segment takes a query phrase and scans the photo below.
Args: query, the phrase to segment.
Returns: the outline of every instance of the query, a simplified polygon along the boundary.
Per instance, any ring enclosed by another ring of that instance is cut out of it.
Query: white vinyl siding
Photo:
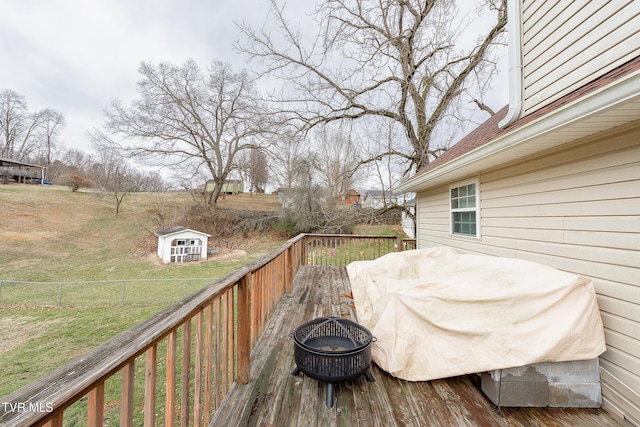
[[[601,357],[604,406],[640,424],[640,290],[640,142],[640,122],[624,129],[574,144],[568,148],[547,153],[483,173],[479,178],[481,189],[481,239],[466,239],[449,235],[448,222],[449,186],[443,186],[417,194],[418,218],[418,247],[449,246],[465,251],[530,260],[563,270],[585,275],[593,279],[605,329],[608,350]]]
[[[636,0],[594,0],[588,1],[560,0],[558,1],[523,1],[523,61],[525,73],[524,80],[524,113],[528,114],[548,104],[640,55],[640,2]]]

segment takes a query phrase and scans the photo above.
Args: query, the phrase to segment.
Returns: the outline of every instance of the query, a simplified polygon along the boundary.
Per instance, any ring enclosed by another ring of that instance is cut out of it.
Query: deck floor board
[[[330,409],[325,406],[326,385],[303,375],[293,376],[290,372],[295,368],[292,333],[300,324],[322,316],[341,316],[357,321],[351,300],[341,295],[351,291],[345,267],[317,267],[305,266],[298,273],[292,291],[285,295],[252,353],[250,379],[247,385],[233,385],[212,419],[210,426],[396,426],[485,426],[490,427],[567,426],[603,427],[628,425],[604,409],[552,408],[497,408],[480,390],[477,375],[470,375],[426,382],[410,382],[397,379],[372,364],[370,371],[376,382],[370,383],[364,377],[336,385],[334,404]]]

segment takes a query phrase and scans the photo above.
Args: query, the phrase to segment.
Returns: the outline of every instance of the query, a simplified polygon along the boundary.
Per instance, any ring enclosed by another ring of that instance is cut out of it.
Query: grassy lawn
[[[0,396],[4,396],[38,378],[150,316],[162,309],[161,305],[133,305],[119,308],[115,310],[111,307],[74,308],[70,309],[0,307],[0,342],[5,343],[0,352],[0,365],[2,372],[0,376]]]
[[[189,193],[139,193],[126,195],[119,215],[115,217],[115,202],[109,194],[86,191],[72,192],[64,186],[0,185],[0,279],[39,282],[93,281],[145,279],[137,283],[126,282],[126,304],[121,306],[122,284],[87,283],[65,286],[63,290],[64,308],[44,307],[57,304],[59,285],[27,284],[18,289],[7,282],[0,291],[0,397],[10,393],[154,314],[184,296],[185,282],[154,282],[147,279],[196,278],[214,278],[219,277],[253,260],[282,243],[267,239],[251,239],[240,242],[220,242],[213,235],[210,246],[220,251],[206,261],[174,265],[163,265],[156,254],[155,220],[161,211],[166,217],[177,217],[194,202]],[[276,196],[246,195],[228,196],[219,205],[229,207],[257,206],[264,210],[277,210]],[[192,293],[209,282],[201,281],[187,284],[187,292]]]

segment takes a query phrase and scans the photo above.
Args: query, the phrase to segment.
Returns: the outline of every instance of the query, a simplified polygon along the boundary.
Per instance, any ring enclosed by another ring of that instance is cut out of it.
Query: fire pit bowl
[[[299,326],[292,334],[294,341],[294,358],[297,365],[292,374],[297,375],[301,372],[314,379],[327,383],[326,407],[333,407],[333,384],[351,380],[363,375],[370,382],[375,381],[368,371],[371,361],[371,345],[375,340],[370,331],[358,324],[350,320],[337,317],[321,317]]]

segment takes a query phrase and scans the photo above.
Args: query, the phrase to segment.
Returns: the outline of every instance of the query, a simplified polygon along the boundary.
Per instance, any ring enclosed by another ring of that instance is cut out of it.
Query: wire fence
[[[98,281],[60,282],[31,282],[4,280],[0,280],[0,305],[69,307],[86,306],[149,304],[171,304],[181,300],[215,280],[214,278],[188,278],[186,279],[145,279]]]

